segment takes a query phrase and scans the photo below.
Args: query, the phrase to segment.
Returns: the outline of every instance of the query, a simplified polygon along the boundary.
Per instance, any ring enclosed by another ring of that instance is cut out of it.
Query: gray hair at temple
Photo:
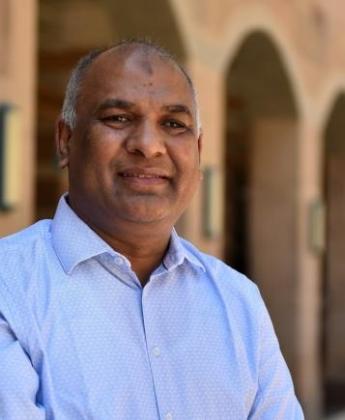
[[[75,67],[72,72],[66,88],[64,100],[61,113],[62,120],[72,129],[75,127],[77,117],[76,112],[76,108],[80,92],[81,86],[87,71],[96,58],[104,52],[121,47],[127,48],[125,47],[137,46],[149,52],[153,52],[157,54],[162,58],[172,62],[179,69],[186,79],[191,89],[195,105],[198,135],[200,133],[201,127],[199,108],[196,89],[188,73],[185,69],[170,52],[158,45],[146,40],[135,39],[131,40],[125,40],[106,48],[93,50],[81,58]]]

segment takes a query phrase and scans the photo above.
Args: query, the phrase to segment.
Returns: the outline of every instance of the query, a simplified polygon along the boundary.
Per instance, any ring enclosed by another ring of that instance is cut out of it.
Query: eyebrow
[[[113,99],[108,99],[101,103],[98,108],[97,110],[104,110],[110,108],[117,108],[127,110],[132,108],[136,105],[135,104],[129,101],[121,99],[115,98],[111,98]]]
[[[172,105],[168,105],[163,107],[164,110],[170,113],[182,113],[186,114],[191,117],[193,116],[192,113],[188,107],[182,104],[174,104]]]

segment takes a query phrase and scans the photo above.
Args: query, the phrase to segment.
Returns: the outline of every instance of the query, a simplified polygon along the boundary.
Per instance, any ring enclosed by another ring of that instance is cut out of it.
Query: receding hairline
[[[95,53],[95,57],[93,61],[94,62],[103,55],[108,53],[110,54],[114,54],[118,53],[126,55],[134,51],[141,51],[145,53],[149,53],[152,55],[156,55],[162,58],[172,62],[178,67],[182,67],[174,55],[163,48],[155,44],[148,43],[143,41],[123,41],[116,44],[104,48],[93,50]]]
[[[151,58],[158,57],[162,62],[170,65],[179,72],[186,81],[192,92],[194,99],[196,95],[194,85],[188,73],[184,68],[172,54],[160,46],[142,41],[124,41],[115,45],[102,49],[91,51],[90,57],[94,51],[93,57],[83,73],[79,88],[82,88],[82,81],[86,78],[87,74],[97,63],[100,59],[106,55],[118,56],[119,60],[124,60],[133,54],[137,53],[142,54],[149,59]]]

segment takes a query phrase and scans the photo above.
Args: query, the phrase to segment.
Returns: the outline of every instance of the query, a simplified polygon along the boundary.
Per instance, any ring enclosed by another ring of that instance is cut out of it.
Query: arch
[[[297,269],[296,243],[297,239],[297,209],[298,137],[299,109],[289,77],[273,37],[264,31],[253,31],[245,37],[233,56],[228,68],[226,80],[226,159],[225,163],[226,173],[226,258],[229,263],[247,274],[258,282],[268,305],[284,352],[292,371],[297,367],[297,355],[295,327],[297,320],[291,315],[297,305],[295,281]],[[282,290],[280,294],[275,293],[277,286]]]
[[[151,0],[144,2],[137,0],[129,0],[125,2],[116,2],[109,0],[62,0],[58,2],[54,0],[40,0],[39,43],[38,70],[39,75],[38,84],[38,104],[37,123],[38,141],[36,151],[37,166],[36,189],[36,219],[51,217],[54,211],[58,197],[67,187],[66,175],[57,170],[55,162],[55,149],[53,139],[54,122],[61,108],[65,86],[70,72],[79,58],[91,49],[110,45],[120,39],[148,35],[154,40],[169,48],[181,60],[185,59],[185,48],[174,13],[171,8],[169,0]]]
[[[227,87],[236,95],[239,90],[250,107],[249,112],[254,115],[289,115],[295,118],[298,114],[297,105],[293,92],[291,83],[283,63],[280,57],[280,53],[274,42],[274,39],[267,33],[263,31],[254,31],[247,35],[238,48],[237,54],[233,58],[231,62],[230,75],[233,80],[227,80]],[[242,71],[237,73],[235,68],[242,67]]]
[[[224,69],[228,68],[228,63],[231,63],[244,42],[254,33],[260,33],[264,34],[271,39],[285,73],[290,85],[291,93],[294,99],[297,112],[301,117],[307,112],[307,97],[295,54],[293,53],[293,49],[290,45],[286,36],[278,29],[273,17],[268,14],[257,13],[253,13],[246,17],[242,16],[241,24],[234,35],[230,29],[225,38],[231,40],[230,47],[226,49],[226,53],[222,58],[221,64]]]
[[[319,108],[314,118],[317,125],[317,130],[320,134],[320,138],[325,135],[326,128],[331,118],[337,100],[342,94],[342,92],[345,92],[345,79],[343,74],[334,74],[327,78],[327,83],[320,97],[319,104]]]
[[[302,67],[299,62],[295,47],[292,43],[292,38],[285,30],[286,26],[278,21],[276,16],[272,11],[272,9],[261,4],[257,4],[253,3],[244,7],[233,8],[229,14],[229,17],[222,26],[221,33],[216,37],[212,38],[203,33],[203,27],[193,26],[193,17],[190,13],[194,10],[183,7],[179,1],[176,0],[171,2],[175,7],[179,20],[189,54],[198,57],[200,61],[207,63],[207,66],[224,74],[228,71],[228,67],[236,55],[240,47],[250,34],[258,32],[264,33],[271,38],[277,51],[290,83],[293,96],[295,100],[297,109],[301,119],[313,109],[313,102],[310,103],[303,78]]]
[[[334,100],[324,131],[324,194],[326,205],[326,251],[324,259],[324,270],[323,289],[324,303],[323,336],[324,384],[326,409],[332,410],[345,408],[343,397],[345,390],[345,334],[344,330],[345,318],[344,298],[345,292],[344,280],[345,272],[344,256],[345,240],[345,146],[345,91],[339,93]]]

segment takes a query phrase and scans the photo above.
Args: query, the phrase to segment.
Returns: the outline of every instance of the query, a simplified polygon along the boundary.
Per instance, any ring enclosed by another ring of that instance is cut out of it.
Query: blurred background
[[[78,58],[91,49],[108,45],[122,38],[146,36],[170,49],[190,72],[198,91],[204,135],[203,165],[204,181],[193,202],[178,224],[178,231],[205,251],[218,256],[253,279],[259,286],[269,309],[307,419],[344,418],[345,402],[345,68],[345,4],[342,0],[0,0],[0,235],[7,235],[39,219],[52,217],[59,195],[67,189],[66,174],[57,169],[54,148],[54,124],[61,107],[66,81]]]

